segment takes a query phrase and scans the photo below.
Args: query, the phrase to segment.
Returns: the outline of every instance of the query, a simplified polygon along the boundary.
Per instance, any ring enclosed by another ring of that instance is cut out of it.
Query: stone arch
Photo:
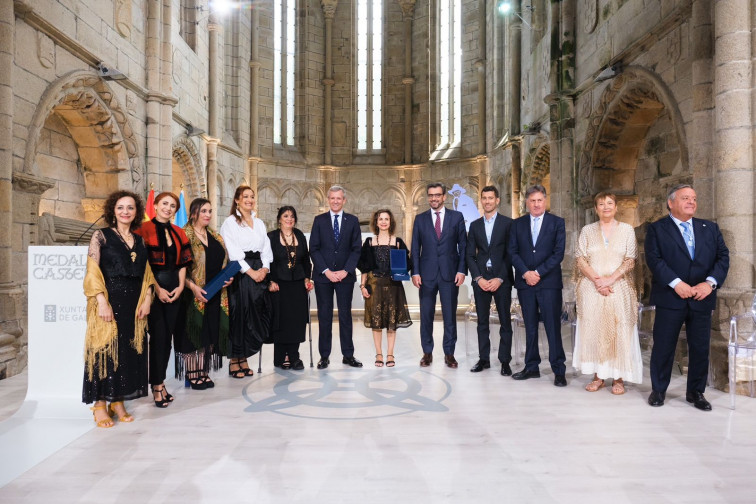
[[[173,141],[172,157],[173,163],[173,180],[174,190],[178,187],[176,175],[180,174],[180,180],[186,189],[187,196],[191,199],[206,195],[207,187],[202,161],[198,150],[194,143],[187,137],[179,137]]]
[[[66,128],[76,147],[80,162],[84,185],[84,197],[81,202],[86,220],[95,219],[101,212],[102,203],[107,195],[120,187],[129,188],[138,193],[143,193],[143,168],[140,156],[139,141],[128,120],[127,115],[110,88],[93,70],[77,70],[67,74],[50,84],[43,94],[35,111],[28,129],[23,172],[32,175],[38,175],[39,169],[35,161],[39,147],[40,133],[51,116],[55,116]]]
[[[525,175],[521,179],[521,189],[520,193],[524,195],[528,187],[538,184],[543,185],[547,192],[547,197],[546,208],[550,210],[550,199],[551,195],[550,178],[550,143],[546,136],[539,136],[528,152],[525,159]],[[520,209],[521,213],[525,213],[525,198],[521,202],[522,208]]]
[[[580,173],[578,191],[584,209],[582,221],[589,220],[593,205],[592,195],[601,190],[610,190],[618,195],[618,218],[635,226],[659,216],[667,187],[677,183],[688,174],[689,166],[686,137],[681,113],[671,92],[657,75],[643,68],[631,66],[613,80],[605,89],[590,119],[580,160]]]

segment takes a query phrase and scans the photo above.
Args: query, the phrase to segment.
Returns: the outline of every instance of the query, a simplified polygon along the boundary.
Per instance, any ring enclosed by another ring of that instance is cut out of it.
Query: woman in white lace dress
[[[642,383],[642,364],[637,327],[637,297],[634,285],[633,270],[637,256],[636,239],[632,226],[616,221],[617,201],[615,194],[600,192],[593,201],[600,221],[585,226],[581,231],[576,252],[577,279],[576,290],[577,324],[573,366],[585,374],[593,374],[593,379],[585,388],[592,393],[604,387],[606,379],[613,379],[611,392],[616,395],[625,393],[624,381]]]

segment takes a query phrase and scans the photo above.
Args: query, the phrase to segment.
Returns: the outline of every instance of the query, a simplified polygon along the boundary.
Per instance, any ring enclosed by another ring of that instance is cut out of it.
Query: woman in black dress
[[[402,282],[391,279],[390,248],[408,250],[406,244],[394,234],[396,224],[392,212],[387,209],[381,209],[374,213],[371,223],[371,229],[376,236],[365,239],[358,267],[362,273],[361,293],[365,299],[365,326],[372,329],[376,353],[375,365],[380,368],[384,365],[382,351],[382,329],[387,329],[387,344],[386,367],[395,366],[394,348],[397,328],[405,328],[412,325]],[[407,264],[411,263],[408,257]]]
[[[147,396],[147,355],[143,350],[146,343],[146,324],[152,301],[153,291],[156,286],[147,259],[147,251],[141,238],[133,232],[144,217],[144,205],[137,194],[126,191],[118,191],[109,196],[104,205],[104,215],[110,227],[94,232],[90,243],[84,289],[87,300],[87,329],[85,341],[85,354],[86,366],[83,383],[82,401],[87,404],[94,403],[92,409],[97,427],[108,428],[114,425],[111,415],[123,422],[130,422],[134,419],[125,409],[123,401]],[[106,410],[106,401],[111,402]]]
[[[222,237],[209,226],[212,219],[213,211],[210,201],[203,198],[197,198],[191,202],[188,223],[183,227],[191,246],[193,259],[186,282],[188,288],[185,292],[186,324],[184,333],[176,342],[176,356],[177,378],[186,377],[186,382],[192,389],[201,390],[214,387],[214,383],[209,377],[209,369],[216,371],[222,367],[222,357],[228,350],[229,310],[227,292],[225,288],[208,300],[204,286],[218,274],[226,266],[227,256]],[[233,279],[225,283],[225,287],[229,285]]]
[[[177,195],[170,192],[162,192],[155,197],[155,218],[142,224],[137,231],[145,241],[149,261],[159,286],[157,290],[157,301],[153,307],[149,317],[149,378],[156,407],[165,408],[173,401],[173,396],[167,392],[164,383],[174,335],[179,334],[184,330],[176,324],[183,323],[183,317],[179,318],[181,294],[185,286],[186,269],[192,260],[191,249],[184,230],[170,222],[180,205]]]
[[[277,217],[279,228],[268,233],[273,255],[270,274],[270,289],[273,309],[273,316],[271,322],[271,334],[274,340],[274,365],[285,369],[304,370],[304,365],[299,355],[299,344],[305,341],[305,331],[308,320],[308,293],[314,286],[310,279],[312,267],[306,239],[303,233],[295,227],[297,222],[297,213],[293,206],[284,206],[279,208]]]

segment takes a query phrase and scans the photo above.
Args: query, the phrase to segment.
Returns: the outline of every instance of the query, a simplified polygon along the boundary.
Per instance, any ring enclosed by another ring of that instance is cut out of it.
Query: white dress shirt
[[[244,260],[246,251],[260,252],[262,264],[262,267],[268,269],[273,259],[272,249],[266,231],[263,221],[255,217],[255,213],[252,211],[253,223],[254,227],[250,228],[243,220],[240,224],[233,215],[226,218],[220,229],[220,233],[225,243],[228,254],[229,260],[234,261],[238,261],[241,266],[241,272],[243,273],[250,269],[249,264]]]
[[[676,218],[670,213],[669,216],[674,222],[678,229],[685,242],[685,237],[683,232],[683,228],[680,223],[687,222],[690,226],[690,230],[692,241],[692,245],[695,250],[695,238],[694,231],[693,222],[692,218],[686,221],[682,221]],[[705,279],[711,283],[714,290],[717,286],[717,280],[713,277],[710,276]],[[676,278],[667,285],[674,289],[676,285],[681,282],[681,278]]]

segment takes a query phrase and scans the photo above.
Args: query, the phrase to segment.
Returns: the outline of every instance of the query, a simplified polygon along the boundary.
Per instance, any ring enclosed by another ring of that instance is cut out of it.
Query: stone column
[[[156,183],[158,191],[162,190],[160,152],[160,141],[161,107],[160,102],[162,95],[160,91],[161,79],[160,80],[161,28],[162,6],[160,2],[152,1],[147,3],[148,9],[147,13],[146,70],[147,103],[146,118],[146,159],[147,179],[144,184]]]
[[[332,161],[332,123],[331,119],[332,111],[332,88],[335,82],[333,78],[332,59],[332,30],[333,20],[338,3],[338,0],[321,0],[321,4],[325,18],[325,60],[324,77],[323,81],[325,97],[324,98],[324,164],[330,165]]]
[[[753,147],[754,123],[753,96],[754,78],[752,65],[753,52],[751,0],[715,0],[715,75],[714,102],[716,112],[714,134],[714,156],[713,163],[716,173],[716,216],[730,251],[730,267],[725,288],[743,290],[754,289],[754,152]]]
[[[251,53],[249,65],[250,67],[250,106],[249,149],[245,176],[248,184],[257,191],[257,178],[259,155],[259,75],[261,63],[259,60],[259,9],[252,9],[251,20]]]
[[[173,108],[179,101],[172,97],[172,53],[173,49],[172,44],[172,0],[164,0],[162,16],[160,58],[160,87],[162,95],[160,115],[160,156],[162,187],[167,189],[172,187],[172,164],[173,136],[172,132],[173,116]]]
[[[13,237],[16,233],[10,232],[13,228],[12,208],[13,202],[13,158],[12,154],[13,108],[14,98],[12,86],[12,77],[14,62],[14,35],[15,24],[13,2],[9,0],[0,0],[0,66],[3,70],[0,74],[0,228],[5,231],[0,236],[0,379],[16,374],[17,369],[8,369],[10,364],[17,356],[17,339],[23,335],[18,321],[21,315],[15,300],[23,293],[14,275],[12,256]],[[19,363],[15,366],[10,366],[19,368],[23,365]]]
[[[220,141],[220,113],[221,101],[218,94],[221,87],[220,82],[220,74],[222,67],[218,65],[219,41],[219,33],[223,28],[216,21],[215,15],[211,13],[208,25],[209,38],[208,87],[208,100],[209,132],[207,142],[207,174],[208,197],[214,209],[219,209],[217,177],[218,178],[217,148]],[[217,210],[213,214],[212,226],[217,228]]]
[[[478,112],[477,116],[478,128],[478,153],[483,155],[486,151],[486,70],[486,0],[479,0],[478,5],[479,33],[482,34],[478,39],[479,58],[475,63],[475,67],[477,71],[478,91]]]
[[[402,80],[404,87],[405,100],[404,115],[404,163],[409,165],[412,161],[412,88],[415,80],[412,76],[412,24],[414,12],[415,0],[397,0],[402,9],[404,25],[405,55],[404,68],[404,76]]]
[[[509,16],[510,45],[508,53],[510,64],[509,89],[509,136],[514,136],[520,134],[520,128],[521,80],[522,76],[521,69],[521,50],[522,24],[520,19],[516,16]],[[521,11],[521,4],[520,0],[515,0],[513,7],[517,13]]]
[[[12,78],[14,62],[14,32],[15,24],[13,2],[9,0],[0,0],[0,66],[3,70],[0,74],[0,226],[5,232],[0,234],[0,291],[3,284],[9,284],[14,279],[11,264],[12,235],[10,231],[12,227],[12,183],[13,161],[12,149],[13,139],[13,108],[14,98],[12,86]]]
[[[694,0],[692,4],[689,39],[692,58],[692,107],[693,125],[688,140],[690,170],[693,174],[698,200],[698,216],[704,218],[714,218],[714,174],[712,168],[713,134],[713,121],[714,93],[713,49],[712,0]]]
[[[520,216],[521,183],[521,178],[522,168],[519,142],[513,142],[511,145],[511,164],[512,202],[511,215],[513,219]]]

